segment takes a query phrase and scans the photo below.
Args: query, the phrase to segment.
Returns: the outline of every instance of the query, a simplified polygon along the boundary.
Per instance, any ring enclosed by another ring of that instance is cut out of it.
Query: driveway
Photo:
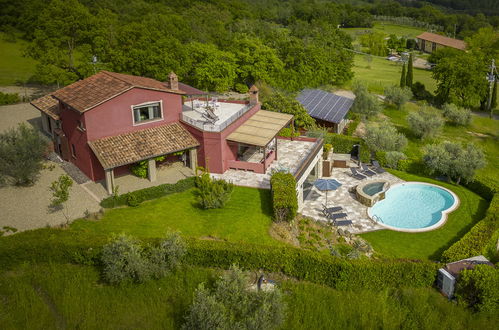
[[[42,170],[38,181],[32,186],[28,187],[0,186],[0,230],[5,226],[13,227],[20,231],[39,228],[47,226],[57,226],[66,223],[66,219],[61,211],[52,212],[47,208],[50,203],[51,195],[49,188],[51,182],[55,181],[61,175],[66,173],[59,164],[49,161],[45,161],[46,169]],[[20,123],[24,122],[39,128],[40,126],[40,113],[28,103],[5,106],[0,106],[0,132],[15,127]],[[87,212],[97,212],[100,208],[99,203],[82,187],[75,182],[71,188],[69,201],[67,203],[68,214],[71,219],[81,218]]]

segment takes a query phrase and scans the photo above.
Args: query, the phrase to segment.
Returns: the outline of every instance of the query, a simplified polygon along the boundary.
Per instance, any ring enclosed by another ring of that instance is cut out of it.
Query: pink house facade
[[[249,171],[263,174],[278,157],[277,136],[281,129],[291,124],[293,119],[291,115],[261,110],[256,87],[250,89],[249,101],[234,101],[199,98],[204,93],[179,82],[173,72],[166,83],[147,78],[102,71],[90,77],[72,84],[30,103],[41,111],[43,131],[52,137],[55,152],[63,159],[74,164],[89,178],[94,181],[104,180],[108,193],[113,193],[115,176],[128,174],[131,165],[147,160],[149,181],[156,181],[156,159],[161,156],[172,157],[181,154],[185,165],[193,169],[203,166],[213,173],[223,173],[230,169]]]

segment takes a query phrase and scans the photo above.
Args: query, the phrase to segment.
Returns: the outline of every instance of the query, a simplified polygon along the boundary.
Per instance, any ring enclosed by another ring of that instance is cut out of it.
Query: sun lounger
[[[337,220],[333,221],[333,224],[336,226],[346,226],[351,225],[354,223],[350,220],[344,220],[336,221]]]
[[[387,171],[383,169],[378,162],[379,161],[372,161],[372,163],[376,172],[379,174],[384,173]]]
[[[359,172],[358,172],[356,168],[351,167],[350,169],[351,171],[351,176],[359,180],[365,179],[366,177],[367,176],[363,174]]]
[[[339,206],[333,207],[325,207],[327,206],[323,204],[323,210],[329,213],[333,213],[338,212],[343,210],[343,207]]]
[[[368,168],[366,164],[361,164],[362,170],[362,174],[366,175],[370,177],[376,175],[377,173]]]
[[[334,221],[338,219],[345,218],[349,215],[346,213],[328,213],[328,219]]]

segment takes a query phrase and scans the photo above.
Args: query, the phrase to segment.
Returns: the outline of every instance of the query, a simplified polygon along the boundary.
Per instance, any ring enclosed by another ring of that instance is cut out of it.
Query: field
[[[91,266],[81,266],[66,264],[45,263],[41,264],[25,264],[14,269],[0,272],[0,323],[3,329],[50,329],[54,328],[105,329],[141,328],[146,329],[178,329],[182,325],[184,316],[192,300],[193,294],[199,284],[204,282],[209,288],[221,271],[212,269],[186,266],[162,279],[140,284],[113,286],[102,283],[98,268]],[[473,314],[469,311],[448,301],[432,289],[395,289],[376,292],[372,291],[340,291],[318,285],[290,280],[277,281],[282,288],[287,306],[287,318],[282,329],[371,329],[375,328],[392,329],[434,329],[437,324],[439,328],[468,329],[488,329],[494,320],[480,314]]]
[[[24,49],[27,43],[19,38],[14,42],[7,41],[4,34],[0,32],[0,86],[10,86],[18,83],[27,81],[33,74],[36,66],[36,61],[28,57],[22,57]]]
[[[414,38],[426,30],[420,28],[403,25],[399,25],[390,23],[380,22],[375,22],[373,28],[342,28],[341,30],[349,34],[352,38],[356,38],[358,35],[375,31],[384,33],[387,35],[394,34],[400,37],[409,38]]]

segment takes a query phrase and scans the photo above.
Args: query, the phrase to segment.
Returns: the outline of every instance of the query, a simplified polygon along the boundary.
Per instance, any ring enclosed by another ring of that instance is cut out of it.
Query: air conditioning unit
[[[440,268],[438,272],[437,279],[437,286],[443,294],[447,296],[450,300],[453,296],[453,295],[455,287],[455,280],[454,276],[449,273],[449,272],[442,268]]]

